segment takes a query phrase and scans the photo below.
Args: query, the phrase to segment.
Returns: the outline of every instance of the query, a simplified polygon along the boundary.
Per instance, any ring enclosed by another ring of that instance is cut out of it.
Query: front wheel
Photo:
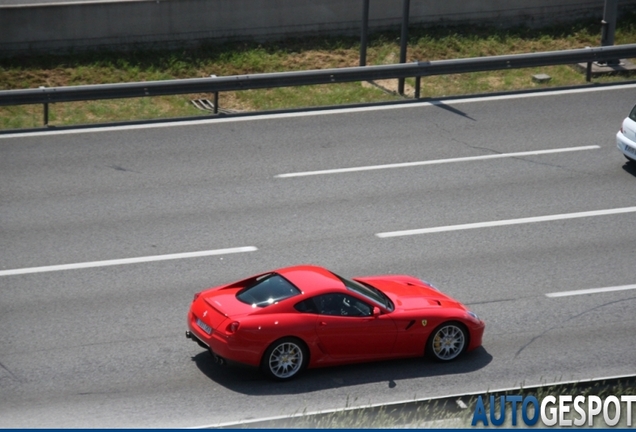
[[[264,373],[275,380],[282,381],[290,380],[299,374],[306,366],[308,359],[308,354],[306,349],[304,343],[297,339],[289,337],[278,340],[268,347],[262,359],[261,367]]]
[[[447,362],[455,359],[464,351],[467,345],[468,336],[464,326],[459,323],[453,322],[443,324],[434,330],[427,343],[427,355],[437,361]]]

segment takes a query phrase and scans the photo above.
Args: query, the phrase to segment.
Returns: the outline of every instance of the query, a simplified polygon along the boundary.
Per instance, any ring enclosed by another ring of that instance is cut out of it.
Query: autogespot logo
[[[482,396],[478,397],[472,421],[472,426],[502,426],[506,422],[507,412],[511,415],[509,424],[516,426],[521,422],[527,426],[535,426],[539,421],[545,426],[557,426],[561,427],[576,426],[594,426],[596,421],[598,426],[603,426],[597,422],[603,421],[605,426],[616,426],[622,419],[626,419],[626,426],[632,426],[632,402],[636,402],[636,396],[631,395],[615,396],[609,396],[604,399],[598,396],[574,396],[570,395],[546,396],[540,401],[534,396],[511,395],[496,397],[492,394],[489,398],[489,410],[486,409]]]

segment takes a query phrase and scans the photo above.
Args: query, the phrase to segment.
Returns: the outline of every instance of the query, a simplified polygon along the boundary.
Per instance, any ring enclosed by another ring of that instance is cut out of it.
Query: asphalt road
[[[449,102],[442,106],[416,105],[390,109],[258,118],[165,127],[0,137],[0,427],[190,427],[311,411],[444,395],[553,381],[636,373],[636,289],[549,298],[549,293],[635,284],[636,230],[636,170],[615,148],[614,134],[636,99],[636,87],[622,87],[593,92]],[[454,363],[441,365],[418,359],[309,371],[291,383],[272,383],[251,369],[223,368],[211,364],[208,354],[184,337],[186,314],[193,292],[276,267],[301,263],[318,263],[346,276],[403,273],[422,277],[468,305],[487,322],[483,348]],[[79,268],[75,264],[213,250],[253,245],[255,251],[198,257]],[[429,160],[427,165],[277,178],[281,174]],[[382,238],[379,233],[484,222],[494,226]],[[555,153],[513,156],[509,153],[554,149]],[[516,220],[552,215],[554,220]],[[602,211],[574,218],[573,213]]]
[[[91,3],[115,1],[119,2],[130,1],[135,1],[133,0],[0,0],[0,6],[19,6],[36,5],[68,3]]]

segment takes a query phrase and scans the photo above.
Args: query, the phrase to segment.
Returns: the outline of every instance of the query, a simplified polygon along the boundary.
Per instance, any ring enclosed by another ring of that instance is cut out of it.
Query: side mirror
[[[376,307],[373,308],[373,315],[374,317],[378,317],[381,313],[381,312],[380,308],[376,306]]]

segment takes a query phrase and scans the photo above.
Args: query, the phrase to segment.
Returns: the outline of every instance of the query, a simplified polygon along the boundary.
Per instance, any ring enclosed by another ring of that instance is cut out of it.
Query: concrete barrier
[[[358,35],[361,27],[362,0],[132,0],[0,6],[0,56],[49,52],[73,52],[90,49],[173,48],[179,46],[235,40],[276,40],[289,37],[338,35]],[[411,0],[410,25],[475,23],[505,26],[520,24],[535,26],[562,21],[566,22],[585,17],[597,17],[600,23],[603,13],[603,0],[454,0],[434,1]],[[369,26],[371,31],[397,28],[401,25],[402,2],[398,0],[370,0]],[[633,5],[633,0],[619,0],[619,7]]]

